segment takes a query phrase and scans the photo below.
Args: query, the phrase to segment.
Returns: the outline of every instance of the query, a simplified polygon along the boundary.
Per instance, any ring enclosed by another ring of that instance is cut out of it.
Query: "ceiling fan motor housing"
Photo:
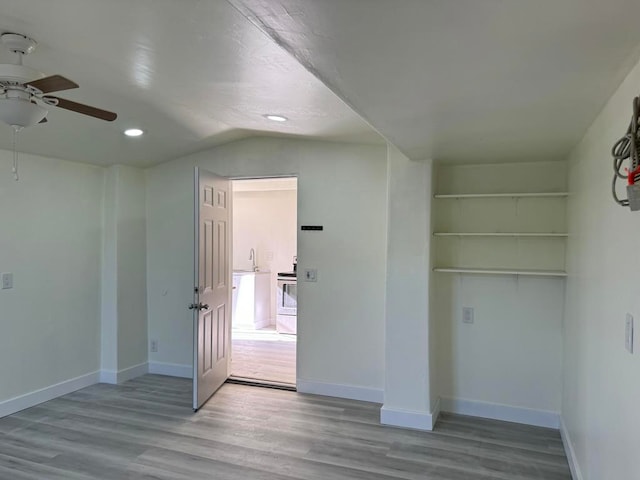
[[[38,43],[36,41],[24,35],[15,33],[5,33],[0,36],[0,39],[5,46],[11,51],[22,55],[26,55],[34,51]]]
[[[0,83],[5,85],[10,84],[23,84],[44,78],[44,74],[34,69],[22,65],[21,56],[31,53],[38,44],[34,40],[22,34],[10,33],[5,33],[0,36],[0,40],[10,51],[19,55],[19,61],[15,64],[0,64]]]
[[[36,70],[22,65],[6,64],[0,64],[0,84],[5,86],[11,84],[25,84],[45,77],[44,74]]]

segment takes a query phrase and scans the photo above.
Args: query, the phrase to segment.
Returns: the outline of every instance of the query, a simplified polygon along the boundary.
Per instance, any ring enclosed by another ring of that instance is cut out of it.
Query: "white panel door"
[[[231,330],[231,271],[230,267],[231,241],[231,184],[229,180],[196,167],[195,172],[195,236],[196,242],[194,303],[190,306],[194,311],[194,361],[193,384],[193,409],[198,410],[226,380],[229,375]]]

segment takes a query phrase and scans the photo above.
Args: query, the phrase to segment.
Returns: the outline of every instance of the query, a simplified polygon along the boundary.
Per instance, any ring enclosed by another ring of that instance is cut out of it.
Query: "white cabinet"
[[[270,324],[271,297],[270,290],[270,272],[256,272],[233,272],[232,324],[233,328],[248,329],[262,329]]]

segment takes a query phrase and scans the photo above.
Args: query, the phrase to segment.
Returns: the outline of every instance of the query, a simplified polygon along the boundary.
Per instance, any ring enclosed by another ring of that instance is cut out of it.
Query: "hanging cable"
[[[619,205],[626,206],[630,206],[632,210],[636,210],[640,209],[640,204],[637,203],[640,199],[640,97],[635,97],[633,101],[633,112],[630,124],[625,135],[616,142],[612,148],[614,175],[612,182],[612,194],[614,199]],[[620,199],[617,193],[616,186],[618,179],[627,179],[627,199]],[[624,161],[629,160],[629,167],[623,169]],[[634,203],[630,205],[630,200]]]
[[[18,134],[22,129],[22,127],[13,124],[13,135],[12,139],[13,153],[13,166],[12,170],[14,177],[14,181],[19,181],[18,166],[17,138]]]

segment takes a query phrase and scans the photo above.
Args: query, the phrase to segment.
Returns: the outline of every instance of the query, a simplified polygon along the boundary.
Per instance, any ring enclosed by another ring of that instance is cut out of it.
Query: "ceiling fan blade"
[[[47,96],[50,98],[54,98],[58,100],[58,107],[107,121],[112,121],[117,118],[117,114],[115,113],[93,107],[61,98],[52,96]]]
[[[66,78],[59,75],[53,75],[26,84],[38,89],[44,93],[54,92],[78,88],[78,84]]]

